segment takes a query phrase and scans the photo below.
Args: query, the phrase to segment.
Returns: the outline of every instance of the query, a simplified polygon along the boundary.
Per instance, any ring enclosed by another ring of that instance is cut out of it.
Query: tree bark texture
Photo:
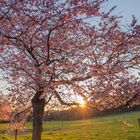
[[[43,130],[42,120],[44,111],[45,103],[45,99],[40,99],[40,95],[42,95],[38,93],[33,97],[32,101],[33,113],[33,127],[32,136],[32,140],[41,140],[41,134]]]

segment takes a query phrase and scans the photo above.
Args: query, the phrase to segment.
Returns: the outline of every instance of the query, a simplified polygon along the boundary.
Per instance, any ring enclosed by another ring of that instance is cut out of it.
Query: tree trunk
[[[45,99],[41,99],[39,98],[41,94],[40,92],[40,94],[36,94],[33,98],[32,100],[33,114],[33,127],[32,136],[32,140],[41,140],[41,134],[43,130],[42,121],[44,110],[45,103]]]
[[[17,140],[17,135],[18,131],[19,130],[15,129],[15,140]]]

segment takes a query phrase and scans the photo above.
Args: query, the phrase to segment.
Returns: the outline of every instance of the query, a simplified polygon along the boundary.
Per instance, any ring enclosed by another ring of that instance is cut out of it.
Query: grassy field
[[[42,140],[140,140],[140,129],[137,120],[140,116],[140,112],[131,112],[129,113],[121,114],[102,117],[99,117],[87,120],[69,121],[64,121],[62,126],[62,121],[58,121],[44,122],[44,128],[48,131],[44,131],[42,136]],[[7,134],[0,134],[0,140],[14,140],[14,137]],[[18,136],[18,140],[31,140],[31,134],[25,134],[27,135]],[[4,130],[7,126],[4,124],[0,124],[0,130]],[[26,127],[27,129],[31,129],[31,124],[27,123]]]

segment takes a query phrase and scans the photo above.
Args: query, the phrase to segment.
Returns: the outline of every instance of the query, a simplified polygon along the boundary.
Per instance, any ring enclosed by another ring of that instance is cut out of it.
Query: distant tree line
[[[56,120],[58,121],[73,120],[86,119],[94,117],[109,115],[121,113],[133,111],[139,111],[140,109],[140,105],[136,105],[132,107],[127,108],[129,107],[125,106],[119,106],[121,107],[107,109],[101,110],[85,109],[87,110],[83,109],[79,109],[77,106],[77,108],[73,108],[66,110],[62,110],[64,111],[57,110],[53,111],[48,114],[45,113],[44,116],[44,121],[49,121]],[[31,119],[31,115],[29,119],[30,121]]]

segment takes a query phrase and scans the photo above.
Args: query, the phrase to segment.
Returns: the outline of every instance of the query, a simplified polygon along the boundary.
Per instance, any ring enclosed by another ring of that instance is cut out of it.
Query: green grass
[[[48,129],[48,131],[43,132],[42,136],[42,140],[140,140],[140,129],[137,122],[137,118],[139,118],[140,116],[140,112],[129,112],[131,113],[127,113],[116,115],[107,116],[103,117],[99,117],[87,120],[69,121],[64,121],[63,124],[63,129],[61,126],[62,121],[58,121],[44,122],[44,128]],[[1,134],[0,136],[0,140],[14,140],[14,137],[10,136],[6,134]],[[31,140],[31,134],[26,135],[18,136],[18,140]],[[124,120],[128,120],[129,122],[132,126],[127,128],[122,122]],[[6,125],[4,124],[0,124],[0,129],[5,129],[6,127]],[[27,123],[26,128],[30,129],[31,127],[32,129],[31,123]],[[126,130],[128,131],[123,131]]]

